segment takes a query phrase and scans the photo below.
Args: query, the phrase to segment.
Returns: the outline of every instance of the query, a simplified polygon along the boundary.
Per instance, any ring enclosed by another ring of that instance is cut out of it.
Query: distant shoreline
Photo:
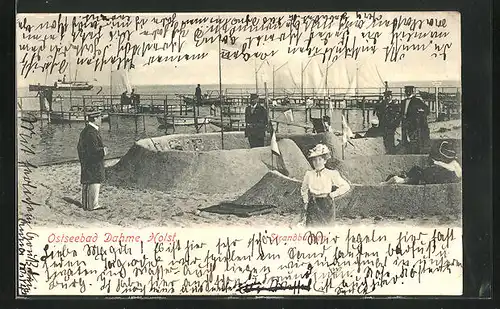
[[[461,80],[431,80],[427,81],[423,80],[403,81],[392,81],[388,80],[389,84],[389,87],[395,88],[396,87],[402,87],[405,85],[412,85],[416,87],[431,87],[434,82],[440,82],[442,85],[439,87],[461,87]],[[144,88],[145,87],[190,87],[195,88],[197,84],[196,83],[190,84],[178,84],[173,83],[169,84],[141,84],[133,85],[132,87]],[[254,88],[256,84],[223,84],[222,87],[223,89],[228,88]],[[212,88],[219,87],[219,84],[215,83],[209,84],[201,84],[202,88],[205,87]],[[109,87],[109,84],[92,84],[96,87]],[[18,86],[17,89],[25,89],[29,87],[29,83],[28,85]],[[277,87],[280,89],[294,89],[294,87]],[[374,88],[372,87],[359,87],[362,88]],[[332,89],[339,87],[328,87]],[[379,87],[383,89],[383,86]],[[322,89],[322,87],[316,89]],[[38,84],[36,83],[30,83],[33,84]]]

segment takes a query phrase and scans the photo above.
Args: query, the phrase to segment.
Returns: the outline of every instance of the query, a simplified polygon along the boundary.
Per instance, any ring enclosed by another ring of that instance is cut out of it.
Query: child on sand
[[[334,199],[344,194],[350,190],[350,185],[340,174],[337,170],[326,169],[325,164],[330,157],[330,151],[326,145],[319,144],[310,150],[309,157],[315,170],[307,171],[304,177],[301,189],[301,193],[304,205],[303,214],[306,226],[327,226],[332,223],[334,216]]]

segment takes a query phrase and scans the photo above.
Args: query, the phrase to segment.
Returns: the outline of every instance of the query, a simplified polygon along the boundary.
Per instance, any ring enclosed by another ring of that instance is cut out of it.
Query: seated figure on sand
[[[462,169],[457,160],[456,152],[450,143],[444,140],[440,145],[438,149],[432,151],[429,156],[430,166],[425,168],[423,168],[416,166],[412,167],[408,173],[403,173],[400,175],[390,175],[383,184],[414,184],[418,185],[427,184],[432,184],[455,183],[460,182],[462,177]]]
[[[378,119],[373,119],[370,121],[373,127],[370,127],[364,135],[357,133],[354,138],[369,138],[380,137],[384,135],[382,128],[380,128]]]
[[[334,199],[344,194],[350,190],[350,185],[340,174],[337,170],[330,170],[325,167],[326,162],[331,156],[330,151],[326,145],[318,144],[310,152],[309,157],[312,161],[315,170],[307,171],[302,182],[301,191],[304,207],[302,214],[302,220],[305,220],[306,226],[327,226],[332,223],[335,219]]]

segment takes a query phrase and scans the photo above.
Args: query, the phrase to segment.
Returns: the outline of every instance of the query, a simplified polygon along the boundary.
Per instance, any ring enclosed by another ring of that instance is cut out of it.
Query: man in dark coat
[[[198,84],[195,90],[195,98],[199,107],[200,103],[201,105],[202,95],[202,91],[200,85],[201,84]]]
[[[201,84],[198,84],[195,90],[195,101],[196,105],[194,108],[197,115],[199,115],[199,107],[201,106],[202,102],[202,91],[200,85]]]
[[[258,96],[255,94],[251,94],[251,104],[246,107],[245,112],[245,121],[246,125],[245,132],[245,136],[248,138],[251,148],[258,147],[264,147],[265,142],[265,135],[268,123],[268,117],[266,109],[258,102]]]
[[[386,91],[385,90],[383,99],[381,100],[380,101],[374,109],[373,111],[373,115],[376,115],[379,121],[379,126],[383,131],[385,127],[386,110],[387,106],[392,99],[392,91]]]
[[[136,93],[135,94],[135,89],[132,89],[132,91],[130,97],[131,102],[134,107],[137,108],[140,103],[140,95]]]
[[[77,148],[81,169],[82,198],[82,202],[84,210],[93,210],[102,209],[103,207],[99,206],[98,200],[100,185],[105,180],[104,158],[107,154],[107,147],[104,147],[99,131],[99,126],[101,122],[101,116],[99,112],[88,114],[88,122],[86,126],[81,132]]]
[[[386,91],[384,94],[384,101],[383,114],[379,114],[379,120],[382,117],[384,125],[381,128],[383,132],[384,140],[384,146],[387,153],[390,154],[394,153],[394,137],[397,129],[401,123],[401,107],[397,101],[392,98],[392,91]]]
[[[416,154],[424,153],[430,141],[430,133],[427,118],[430,112],[429,108],[414,92],[414,86],[405,86],[405,93],[408,97],[405,115],[405,119],[404,123],[409,142],[409,153]]]
[[[124,106],[130,106],[131,100],[131,99],[128,94],[128,91],[124,91],[121,95],[120,100],[121,108],[121,112],[123,112]]]

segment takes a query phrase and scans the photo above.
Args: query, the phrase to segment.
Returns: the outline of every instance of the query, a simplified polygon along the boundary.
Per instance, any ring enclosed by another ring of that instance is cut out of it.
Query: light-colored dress
[[[304,204],[307,203],[306,220],[306,225],[310,226],[319,225],[328,225],[332,221],[334,213],[334,198],[342,195],[349,191],[351,187],[349,183],[343,178],[337,170],[332,170],[324,168],[318,172],[317,170],[307,171],[304,177],[301,188],[301,193]]]

